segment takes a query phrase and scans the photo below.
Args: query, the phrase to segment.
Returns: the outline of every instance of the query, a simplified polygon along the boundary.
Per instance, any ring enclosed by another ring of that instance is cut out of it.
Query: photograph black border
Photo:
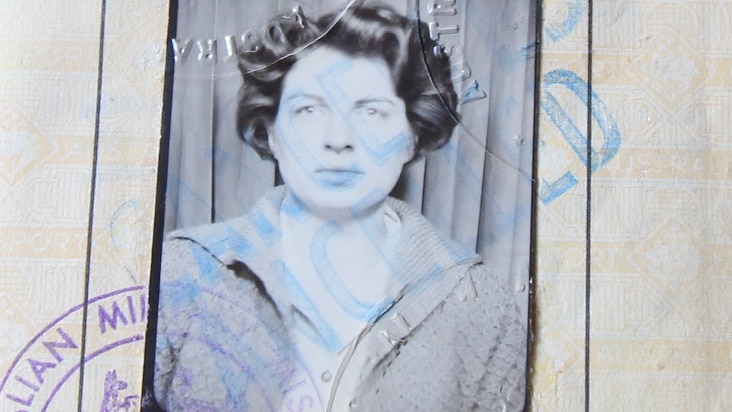
[[[148,289],[149,295],[148,302],[149,306],[145,345],[141,410],[146,411],[162,410],[154,399],[153,389],[155,348],[157,333],[157,316],[160,288],[160,275],[162,244],[165,233],[165,201],[168,179],[167,173],[169,160],[168,149],[170,142],[171,118],[175,67],[176,63],[171,48],[171,41],[177,37],[179,0],[169,0],[169,14],[166,46],[165,71],[161,125],[160,150],[158,164],[157,189],[155,197],[155,211],[149,285]],[[528,309],[526,363],[526,385],[524,410],[530,410],[531,401],[531,368],[533,357],[533,336],[536,326],[534,321],[535,303],[535,292],[533,288],[536,270],[536,199],[538,184],[536,180],[538,166],[537,157],[539,146],[538,130],[539,126],[539,104],[541,70],[540,49],[541,40],[542,6],[541,0],[532,0],[532,10],[531,14],[534,19],[534,43],[529,46],[531,55],[527,58],[533,58],[534,84],[534,104],[531,172],[531,190],[529,250],[529,272],[527,301]]]

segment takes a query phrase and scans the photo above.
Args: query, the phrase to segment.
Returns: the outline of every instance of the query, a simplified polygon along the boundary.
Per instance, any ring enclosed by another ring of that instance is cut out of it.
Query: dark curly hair
[[[440,44],[430,38],[428,26],[424,22],[409,19],[385,5],[362,5],[343,11],[328,13],[315,22],[307,19],[297,10],[292,16],[281,16],[269,23],[258,35],[254,35],[239,52],[239,66],[243,79],[238,105],[237,128],[240,136],[264,158],[273,159],[268,143],[267,127],[272,125],[277,114],[284,78],[298,59],[298,52],[309,47],[328,46],[352,56],[382,58],[387,64],[398,95],[405,103],[407,118],[417,138],[414,160],[446,143],[457,123],[457,98],[451,78],[449,59],[437,57],[433,50]]]

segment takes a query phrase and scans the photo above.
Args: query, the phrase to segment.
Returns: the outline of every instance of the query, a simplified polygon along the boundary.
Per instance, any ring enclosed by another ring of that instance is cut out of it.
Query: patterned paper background
[[[732,305],[728,299],[731,282],[732,108],[732,1],[613,1],[545,0],[541,50],[536,261],[531,409],[537,411],[614,410],[724,410],[732,404]],[[70,410],[80,403],[83,410],[132,410],[139,409],[144,327],[145,286],[148,280],[161,113],[168,6],[167,1],[76,1],[36,3],[11,0],[0,5],[0,166],[0,410]],[[587,161],[587,135],[592,135],[592,160]],[[592,130],[588,134],[588,107]]]
[[[5,45],[0,54],[0,287],[0,410],[75,410],[78,403],[86,410],[122,411],[138,409],[145,325],[144,310],[149,267],[161,114],[168,2],[147,0],[118,2],[86,1],[44,2],[5,1],[0,3],[0,35]]]
[[[538,227],[536,285],[536,338],[533,380],[532,411],[575,410],[727,410],[732,404],[732,322],[730,301],[732,225],[732,140],[729,128],[732,123],[732,2],[724,1],[576,1],[545,1],[542,53],[542,76],[540,125]],[[588,100],[591,108],[592,155],[589,194],[586,152]],[[593,98],[587,99],[588,65],[590,64]],[[588,60],[588,42],[593,52]]]

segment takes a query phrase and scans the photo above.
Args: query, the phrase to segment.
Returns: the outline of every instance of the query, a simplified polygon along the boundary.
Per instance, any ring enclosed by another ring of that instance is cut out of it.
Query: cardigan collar
[[[247,215],[228,221],[174,231],[167,237],[190,239],[203,247],[224,265],[231,266],[242,262],[261,280],[283,319],[288,324],[293,323],[294,303],[287,291],[286,279],[282,277],[282,261],[278,255],[281,236],[279,217],[280,211],[297,213],[281,209],[286,190],[285,186],[279,186],[266,193]],[[394,256],[400,257],[393,268],[404,284],[403,294],[417,293],[433,283],[444,283],[442,278],[453,268],[467,264],[479,263],[480,259],[476,254],[467,251],[441,234],[422,216],[405,203],[393,198],[387,198],[388,205],[396,212],[401,221],[401,241],[397,244]]]

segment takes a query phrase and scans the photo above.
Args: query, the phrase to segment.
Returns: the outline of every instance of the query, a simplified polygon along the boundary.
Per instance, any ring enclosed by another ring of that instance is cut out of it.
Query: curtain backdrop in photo
[[[447,146],[408,168],[394,194],[416,207],[439,229],[461,244],[481,254],[493,271],[511,281],[525,314],[528,290],[534,102],[535,31],[536,5],[534,0],[457,0],[455,16],[434,16],[427,12],[434,1],[398,0],[389,4],[413,17],[418,6],[422,21],[437,21],[441,27],[458,25],[458,33],[441,35],[441,42],[459,48],[453,57],[457,68],[464,61],[470,68],[470,78],[456,81],[458,93],[477,84],[487,94],[486,98],[462,105],[460,109],[461,122]],[[261,28],[274,14],[287,14],[296,3],[291,1],[179,0],[176,39],[191,39],[189,56],[175,65],[165,222],[165,231],[234,218],[244,214],[276,181],[275,164],[262,159],[238,137],[235,128],[237,96],[242,81],[234,58],[226,61],[225,36],[239,36],[248,30]],[[305,15],[312,18],[346,4],[344,0],[298,1]],[[218,53],[215,62],[199,61],[197,42],[215,38]]]

